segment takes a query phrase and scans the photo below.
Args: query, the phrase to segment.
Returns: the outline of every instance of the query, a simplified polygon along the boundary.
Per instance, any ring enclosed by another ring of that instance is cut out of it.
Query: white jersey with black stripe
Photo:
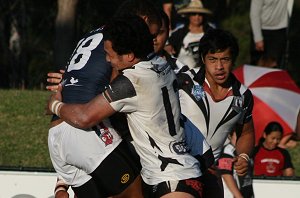
[[[195,77],[199,71],[199,67],[185,72],[178,75],[179,81],[187,84],[181,85],[180,84],[179,95],[182,113],[184,115],[202,132],[208,143],[212,148],[215,159],[217,162],[228,134],[233,131],[237,124],[243,124],[247,122],[252,118],[253,98],[250,90],[245,87],[232,76],[232,81],[235,86],[230,88],[229,92],[233,93],[228,95],[222,101],[215,101],[206,89],[197,81]],[[205,80],[204,85],[205,83],[209,90],[209,83]]]
[[[124,70],[122,75],[116,78],[111,84],[106,93],[110,96],[104,95],[116,111],[127,113],[127,120],[134,143],[135,148],[141,159],[142,169],[141,174],[144,181],[150,185],[154,185],[164,181],[177,180],[200,177],[201,173],[199,167],[198,161],[188,153],[188,149],[185,143],[184,131],[180,124],[180,109],[176,76],[170,65],[162,58],[156,56],[149,61],[143,61],[135,65],[132,68]]]

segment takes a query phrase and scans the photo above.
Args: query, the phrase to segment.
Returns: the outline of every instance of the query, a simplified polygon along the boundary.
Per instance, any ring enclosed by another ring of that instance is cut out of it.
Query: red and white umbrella
[[[263,67],[248,65],[244,65],[235,69],[233,72],[239,81],[250,89],[253,95],[254,99],[253,117],[255,132],[256,144],[262,135],[264,129],[267,124],[272,121],[276,121],[280,123],[283,127],[284,131],[284,135],[289,134],[295,130],[296,124],[296,120],[297,116],[300,106],[300,89],[285,70]]]

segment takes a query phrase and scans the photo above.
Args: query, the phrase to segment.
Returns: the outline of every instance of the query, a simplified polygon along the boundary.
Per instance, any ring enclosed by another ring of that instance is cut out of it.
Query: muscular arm
[[[240,134],[236,143],[236,150],[238,155],[242,153],[246,153],[249,156],[251,152],[254,147],[254,131],[253,120],[251,119],[250,121],[244,124],[244,125],[237,128],[237,134]],[[236,171],[239,176],[243,176],[247,173],[248,169],[248,161],[247,161],[242,157],[239,156],[235,158],[234,163],[234,167]]]
[[[80,128],[88,128],[93,126],[98,123],[105,118],[106,118],[110,116],[115,113],[115,111],[111,106],[107,100],[101,95],[99,95],[89,102],[85,104],[64,104],[60,106],[58,115],[65,121],[75,127]],[[52,95],[52,96],[49,103],[49,107],[51,110],[51,104],[53,101],[61,98],[60,92],[59,90],[56,94]]]
[[[237,131],[237,134],[241,134],[240,135],[237,140],[236,145],[236,150],[238,154],[245,153],[249,155],[254,147],[255,136],[254,135],[254,128],[253,121],[251,118],[251,120],[238,129],[236,130],[241,130],[241,132]]]

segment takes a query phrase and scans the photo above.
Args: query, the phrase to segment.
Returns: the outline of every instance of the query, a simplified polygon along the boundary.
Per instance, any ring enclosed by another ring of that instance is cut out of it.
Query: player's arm
[[[248,165],[249,157],[254,146],[255,137],[254,136],[254,130],[253,119],[252,119],[246,123],[245,124],[240,126],[236,129],[237,134],[240,134],[237,140],[236,145],[236,150],[238,155],[235,159],[234,163],[234,167],[238,175],[242,176],[246,174],[248,169]]]
[[[232,194],[235,198],[243,198],[243,197],[237,185],[235,179],[234,181],[233,175],[229,174],[223,174],[222,177],[226,185]]]
[[[60,102],[62,97],[61,96],[61,84],[58,92],[52,95],[48,103],[48,107],[50,111],[56,114],[65,121],[75,127],[80,128],[89,128],[100,122],[102,120],[110,116],[116,112],[111,106],[110,104],[101,94],[97,96],[89,102],[84,104],[67,104]]]

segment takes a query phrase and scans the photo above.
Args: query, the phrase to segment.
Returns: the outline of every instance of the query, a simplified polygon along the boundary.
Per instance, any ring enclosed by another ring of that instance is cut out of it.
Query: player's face
[[[267,135],[265,133],[264,136],[265,140],[264,143],[263,143],[266,148],[270,150],[275,149],[278,145],[282,137],[282,135],[280,131],[272,131],[271,133]]]
[[[206,75],[206,77],[210,83],[211,84],[215,84],[222,85],[226,83],[227,81],[232,68],[232,60],[229,48],[222,52],[213,53],[209,53],[204,57],[203,57],[205,65]]]
[[[157,36],[155,37],[153,41],[154,41],[154,51],[157,53],[161,51],[161,49],[162,51],[168,38],[169,33],[169,29],[164,22],[165,21],[162,21],[162,25]]]
[[[127,55],[119,55],[113,50],[112,46],[112,42],[108,40],[107,40],[105,41],[104,42],[104,49],[106,53],[106,61],[110,63],[112,67],[118,70],[121,70],[127,67],[128,66],[125,61],[123,57]]]

